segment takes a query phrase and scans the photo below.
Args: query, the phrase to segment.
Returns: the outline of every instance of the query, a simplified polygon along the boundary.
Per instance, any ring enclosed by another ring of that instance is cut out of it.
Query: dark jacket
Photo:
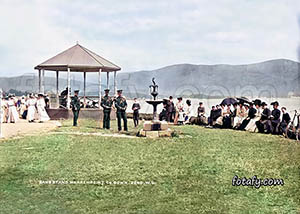
[[[288,124],[291,120],[291,119],[288,113],[284,113],[282,117],[282,122],[284,122]]]
[[[280,120],[280,117],[281,113],[279,109],[275,109],[271,111],[273,112],[272,113],[273,119],[272,117],[272,122],[278,122],[279,124]]]
[[[248,116],[250,119],[256,118],[254,117],[257,115],[255,115],[257,111],[254,107],[252,107],[249,109]]]
[[[271,119],[270,118],[271,112],[268,108],[265,108],[262,113],[261,118],[262,121],[267,120]]]
[[[140,104],[138,103],[133,103],[132,108],[132,109],[134,112],[135,113],[139,113],[140,108]],[[135,108],[137,109],[134,109]]]

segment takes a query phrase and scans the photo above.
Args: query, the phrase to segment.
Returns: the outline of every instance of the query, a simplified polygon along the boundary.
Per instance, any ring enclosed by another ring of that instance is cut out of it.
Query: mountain
[[[117,77],[118,88],[122,88],[126,96],[131,97],[149,97],[149,86],[152,85],[151,79],[155,76],[155,82],[158,84],[160,97],[163,97],[171,95],[176,96],[186,96],[198,98],[236,96],[269,97],[287,97],[290,95],[300,95],[300,64],[291,60],[281,59],[246,65],[227,65],[223,64],[215,65],[201,65],[183,64],[173,65],[158,69],[149,71],[125,72],[118,72]],[[4,77],[0,78],[0,86],[5,91],[12,89],[23,91],[34,92],[38,91],[38,77],[33,74],[14,77]],[[98,89],[96,78],[90,78],[87,83],[87,95],[97,95]],[[55,77],[45,77],[45,92],[55,92],[56,88],[56,82]],[[71,79],[71,88],[75,89],[83,89],[83,82],[80,75]],[[60,91],[66,87],[66,79],[60,79]],[[106,74],[101,77],[103,83],[102,88],[106,88]],[[110,76],[110,88],[112,88],[112,76]]]
[[[227,65],[223,64],[215,65],[202,65],[182,64],[169,66],[155,70],[149,71],[142,71],[130,73],[118,73],[118,86],[121,87],[133,97],[138,92],[144,94],[149,94],[149,85],[152,84],[151,80],[154,76],[156,82],[159,86],[159,93],[163,96],[173,95],[178,96],[180,95],[198,98],[235,96],[268,97],[287,97],[290,95],[300,95],[300,64],[291,60],[281,59],[246,65]]]

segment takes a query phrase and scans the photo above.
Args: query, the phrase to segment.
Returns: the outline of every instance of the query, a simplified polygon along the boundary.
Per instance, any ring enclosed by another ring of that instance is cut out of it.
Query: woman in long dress
[[[190,118],[192,113],[191,110],[192,112],[191,106],[191,102],[192,101],[188,100],[186,102],[187,105],[185,111],[184,123],[189,123]]]
[[[39,94],[38,97],[37,104],[37,108],[39,120],[41,122],[49,121],[50,119],[45,109],[46,105],[44,98],[42,94]]]
[[[1,123],[7,123],[8,112],[7,99],[8,98],[3,98],[1,104],[1,108],[2,112],[1,117],[2,115],[1,119]]]
[[[36,102],[37,104],[36,100],[32,94],[30,94],[30,96],[26,103],[28,111],[27,114],[27,120],[31,123],[32,121],[33,123],[35,119],[36,109]]]
[[[223,127],[223,119],[228,116],[229,116],[228,109],[224,107],[226,106],[223,104],[219,105],[221,106],[221,109],[219,109],[220,113],[220,116],[216,119],[216,123],[217,127],[221,127],[219,128]]]
[[[26,103],[25,96],[22,96],[20,103],[20,115],[22,116],[24,112],[26,109]]]
[[[243,103],[239,103],[239,105],[237,107],[236,116],[234,118],[233,124],[233,128],[235,128],[235,129],[239,127],[244,119],[245,119],[246,113],[246,111],[243,105]]]
[[[256,122],[260,120],[262,111],[262,109],[260,105],[260,103],[256,103],[255,107],[256,107],[257,112],[256,113],[255,118],[251,119],[245,129],[246,131],[255,132],[257,130],[256,123]]]
[[[17,111],[16,106],[15,100],[13,96],[9,96],[9,99],[7,103],[8,111],[8,122],[13,123],[17,122],[19,120],[19,116]]]
[[[182,99],[182,97],[180,97],[179,96],[178,101],[175,108],[176,108],[176,112],[174,122],[174,124],[178,124],[178,122],[184,122],[184,115],[183,117],[184,111],[184,105]]]

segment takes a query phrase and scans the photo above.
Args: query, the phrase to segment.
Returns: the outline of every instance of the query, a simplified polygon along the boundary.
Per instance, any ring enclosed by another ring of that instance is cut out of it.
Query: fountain
[[[158,86],[155,82],[155,78],[152,78],[152,83],[154,84],[149,86],[150,92],[150,93],[153,97],[153,100],[148,100],[146,101],[147,103],[152,105],[153,107],[153,121],[158,121],[157,116],[157,105],[161,104],[164,101],[162,100],[156,100],[156,98],[158,95]]]
[[[163,103],[163,100],[159,100],[157,99],[158,93],[158,86],[155,82],[155,78],[152,78],[152,82],[153,84],[149,86],[150,92],[153,98],[152,100],[146,100],[147,103],[153,106],[153,120],[144,122],[143,127],[143,129],[139,131],[139,136],[150,137],[154,138],[159,137],[170,137],[172,133],[172,132],[168,127],[168,123],[165,121],[159,121],[157,114],[157,106],[162,103]]]

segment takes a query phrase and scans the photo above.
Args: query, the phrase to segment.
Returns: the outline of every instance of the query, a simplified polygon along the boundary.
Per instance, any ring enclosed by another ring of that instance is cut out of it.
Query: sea
[[[257,98],[259,99],[267,103],[269,108],[272,110],[272,106],[269,104],[275,101],[279,101],[280,108],[284,106],[288,109],[287,110],[291,117],[294,115],[295,109],[299,114],[300,112],[300,97],[294,97],[290,98]],[[206,110],[206,115],[208,116],[210,112],[211,107],[214,105],[220,104],[221,103],[223,99],[201,99],[187,98],[183,98],[183,102],[185,103],[187,99],[191,100],[192,106],[192,115],[196,116],[197,114],[197,109],[199,105],[199,101],[203,103]],[[139,102],[141,107],[140,112],[141,113],[153,113],[153,109],[152,105],[148,104],[145,99],[138,99],[138,103]],[[128,105],[127,112],[132,112],[131,108],[134,101],[132,100],[127,100]],[[159,114],[162,110],[163,106],[161,103],[157,108],[157,111]],[[177,101],[176,99],[175,99],[174,100],[175,105]],[[252,100],[257,99],[253,98]]]

